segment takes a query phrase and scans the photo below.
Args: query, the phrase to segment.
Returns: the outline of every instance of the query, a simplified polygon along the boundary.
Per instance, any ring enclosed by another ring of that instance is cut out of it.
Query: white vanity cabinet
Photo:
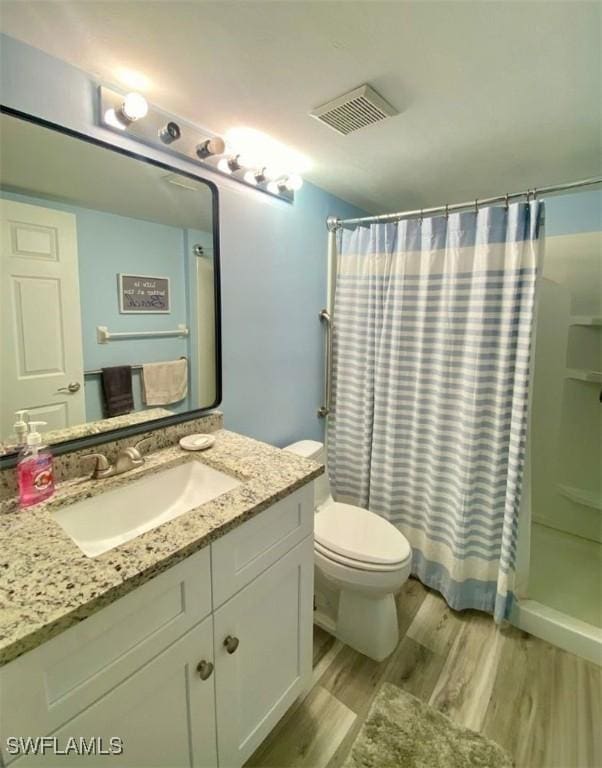
[[[65,632],[0,668],[0,729],[2,759],[15,766],[106,764],[130,768],[210,768],[239,768],[309,683],[311,675],[313,579],[313,484],[309,484],[250,519],[213,543]],[[111,737],[122,738],[123,754],[52,757],[48,749],[43,757],[18,757],[8,751],[7,737],[54,736],[62,749],[70,737],[100,738],[104,749],[111,749]]]

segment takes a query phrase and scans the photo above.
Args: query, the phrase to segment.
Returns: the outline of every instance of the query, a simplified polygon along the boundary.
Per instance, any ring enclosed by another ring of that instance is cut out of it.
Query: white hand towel
[[[149,406],[165,405],[177,402],[187,397],[188,383],[187,358],[161,363],[142,364],[142,391],[145,404]]]

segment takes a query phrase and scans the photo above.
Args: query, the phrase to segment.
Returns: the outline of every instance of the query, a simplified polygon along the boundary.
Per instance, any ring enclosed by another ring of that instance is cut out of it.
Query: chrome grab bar
[[[318,409],[317,413],[320,418],[324,418],[329,414],[330,410],[331,376],[331,355],[332,339],[331,318],[330,314],[326,309],[322,309],[319,314],[320,319],[324,325],[325,330],[324,351],[324,394],[323,405]]]

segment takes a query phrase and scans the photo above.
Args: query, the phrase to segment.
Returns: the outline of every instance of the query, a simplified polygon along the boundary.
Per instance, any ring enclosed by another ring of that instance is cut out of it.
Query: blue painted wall
[[[3,191],[4,196],[17,201],[70,212],[76,216],[84,369],[89,370],[114,365],[164,361],[190,355],[189,339],[176,337],[124,340],[103,344],[97,344],[96,327],[102,325],[113,331],[157,331],[175,328],[180,323],[196,328],[196,302],[191,310],[187,288],[188,252],[188,232],[179,228],[66,204],[60,202]],[[120,314],[119,309],[117,278],[118,273],[142,274],[169,277],[172,311],[168,314]],[[103,418],[100,377],[85,377],[86,419],[91,421]],[[133,390],[136,410],[142,409],[140,372],[133,372]],[[175,412],[190,410],[191,397],[166,407]],[[191,392],[196,392],[196,365],[191,367]]]
[[[325,220],[328,215],[348,217],[362,214],[354,207],[306,182],[292,206],[200,169],[196,164],[176,159],[94,125],[95,85],[90,76],[62,61],[6,36],[0,36],[0,91],[3,104],[24,111],[213,179],[219,187],[220,207],[222,283],[223,373],[224,377],[223,406],[227,428],[279,445],[306,437],[321,439],[323,424],[315,415],[322,398],[322,334],[317,315],[324,303],[326,276],[326,237]]]

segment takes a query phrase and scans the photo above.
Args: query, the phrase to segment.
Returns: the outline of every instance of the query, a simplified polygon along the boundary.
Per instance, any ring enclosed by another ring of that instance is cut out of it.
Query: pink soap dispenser
[[[42,444],[41,434],[37,431],[37,427],[45,425],[46,422],[32,420],[29,424],[29,432],[27,436],[26,445],[20,454],[17,466],[17,474],[20,503],[22,508],[30,507],[50,497],[54,492],[53,461],[52,454],[49,448]]]

